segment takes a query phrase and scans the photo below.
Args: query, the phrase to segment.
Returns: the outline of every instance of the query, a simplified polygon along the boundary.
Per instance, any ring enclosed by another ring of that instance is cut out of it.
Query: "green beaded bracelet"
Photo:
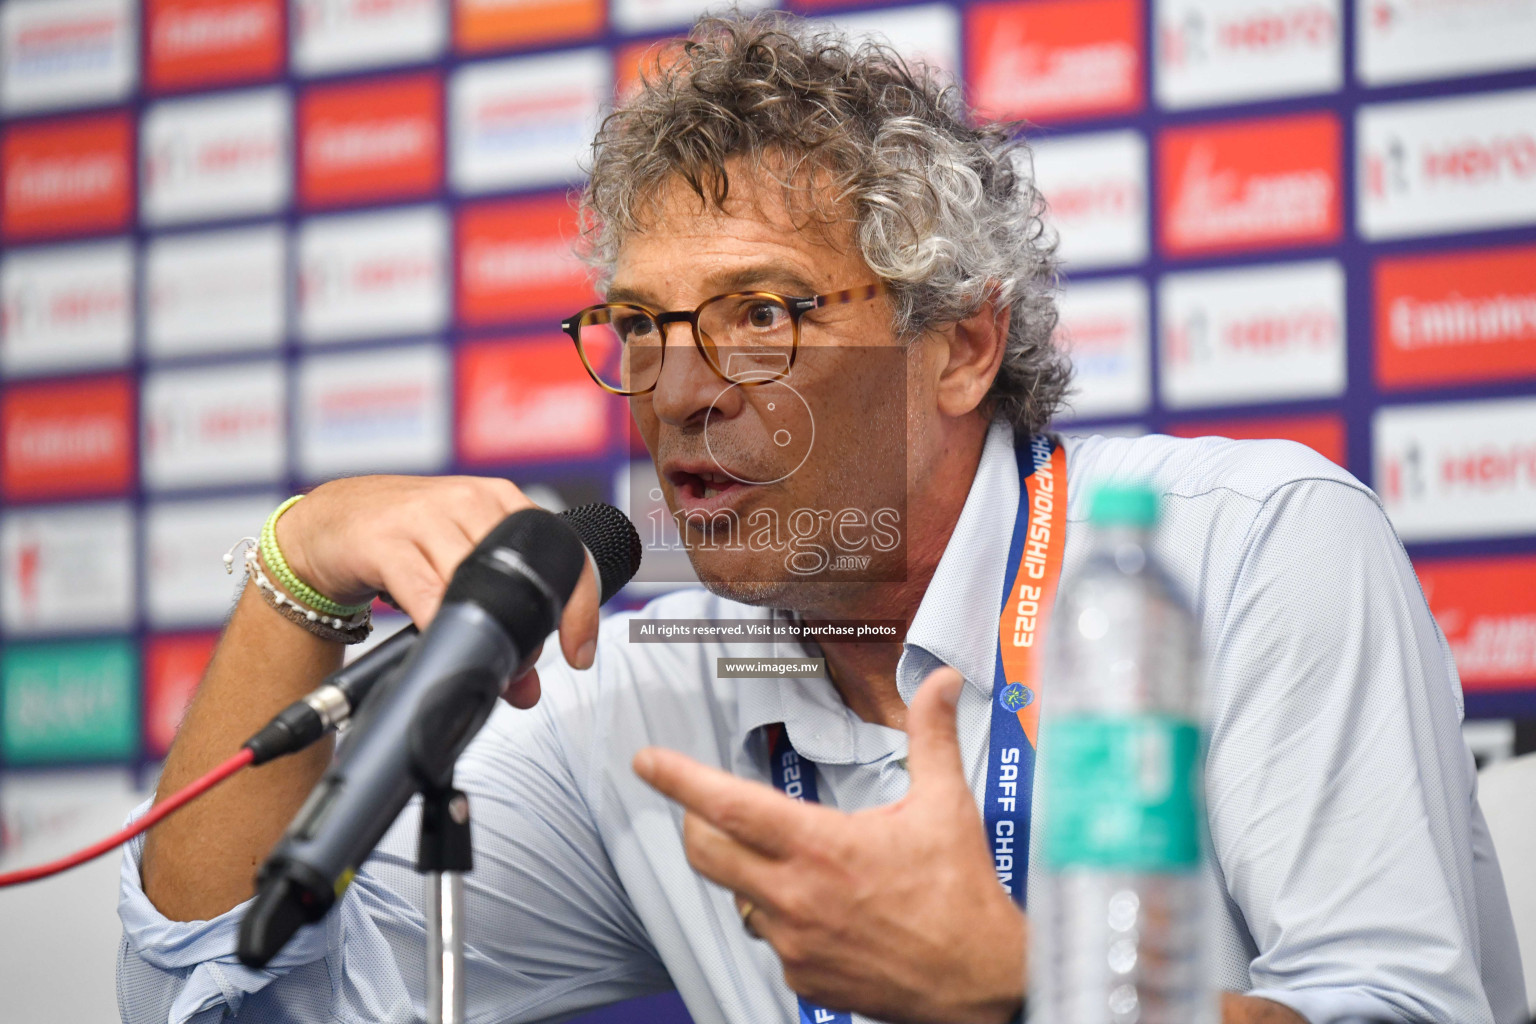
[[[286,500],[273,511],[263,526],[259,543],[260,554],[268,569],[289,594],[303,604],[323,614],[338,617],[352,617],[371,607],[371,602],[354,605],[344,605],[325,596],[299,578],[289,567],[278,546],[276,536],[276,523],[283,514],[304,496],[296,495]]]

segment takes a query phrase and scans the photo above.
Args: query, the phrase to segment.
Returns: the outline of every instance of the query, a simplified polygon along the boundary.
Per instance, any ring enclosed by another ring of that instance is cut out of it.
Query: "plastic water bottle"
[[[1031,928],[1030,1024],[1208,1024],[1216,1019],[1216,1003],[1204,955],[1202,750],[1200,735],[1201,667],[1196,623],[1183,598],[1153,559],[1150,540],[1158,517],[1158,495],[1145,487],[1104,487],[1091,500],[1093,546],[1083,572],[1058,596],[1045,658],[1046,695],[1040,735],[1041,808],[1036,812],[1042,885],[1029,909]]]

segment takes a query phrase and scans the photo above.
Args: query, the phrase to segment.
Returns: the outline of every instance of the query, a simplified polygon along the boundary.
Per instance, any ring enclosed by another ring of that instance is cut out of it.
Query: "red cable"
[[[0,875],[0,888],[30,882],[62,872],[99,857],[147,830],[172,813],[248,765],[255,756],[250,748],[242,748],[237,754],[171,796],[159,802],[144,816],[110,837],[56,861]]]

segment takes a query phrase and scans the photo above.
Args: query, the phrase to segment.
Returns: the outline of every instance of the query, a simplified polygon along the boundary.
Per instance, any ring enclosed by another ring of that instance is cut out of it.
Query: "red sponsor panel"
[[[604,24],[605,6],[602,0],[456,0],[455,43],[459,51],[474,53],[590,36],[600,31]]]
[[[132,121],[127,112],[104,115],[13,125],[6,129],[0,148],[0,178],[3,182],[3,197],[0,201],[0,233],[9,240],[55,237],[95,231],[116,231],[128,226],[132,211],[131,163]]]
[[[219,637],[217,632],[151,636],[145,644],[143,677],[145,682],[144,723],[146,752],[153,758],[163,757],[169,749],[189,703],[209,664]]]
[[[133,382],[124,376],[14,386],[0,395],[0,495],[9,500],[124,494],[133,484],[135,473],[137,411]]]
[[[1159,246],[1169,255],[1184,256],[1240,250],[1257,250],[1334,242],[1341,237],[1341,134],[1337,118],[1331,113],[1315,113],[1267,119],[1173,128],[1160,134],[1157,156],[1159,196],[1158,229]]]
[[[1168,426],[1167,434],[1180,437],[1217,436],[1240,440],[1251,439],[1285,439],[1304,444],[1341,466],[1346,466],[1346,433],[1342,417],[1336,413],[1321,415],[1188,421]]]
[[[442,83],[434,72],[387,79],[316,87],[305,93],[300,102],[300,196],[308,206],[334,206],[374,200],[414,197],[432,192],[442,181]]]
[[[266,79],[281,74],[284,62],[284,3],[280,0],[147,0],[146,81],[155,90],[172,90]]]
[[[1375,362],[1378,384],[1389,389],[1432,384],[1536,376],[1536,245],[1507,248],[1381,259],[1373,267]]]
[[[1536,687],[1536,556],[1506,556],[1489,558],[1420,561],[1414,565],[1432,612],[1450,645],[1464,689],[1471,692]]]
[[[973,5],[965,14],[971,98],[983,117],[1053,121],[1131,113],[1144,107],[1143,13],[1141,0],[1047,0],[1040,2],[1011,1]]]
[[[479,342],[464,346],[458,353],[457,370],[458,417],[457,440],[459,458],[470,464],[489,464],[531,459],[596,456],[607,450],[615,408],[622,407],[588,377],[569,338],[558,335],[524,340]]]
[[[464,205],[458,216],[457,298],[460,315],[465,324],[478,325],[516,321],[538,321],[556,324],[560,319],[598,300],[584,268],[571,252],[577,233],[576,213],[564,192],[549,195]]]

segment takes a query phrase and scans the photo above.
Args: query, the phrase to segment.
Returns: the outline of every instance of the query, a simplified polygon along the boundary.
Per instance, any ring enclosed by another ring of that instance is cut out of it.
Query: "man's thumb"
[[[907,727],[909,744],[908,765],[914,790],[957,786],[969,793],[964,777],[956,726],[956,706],[964,681],[953,668],[941,667],[927,677],[914,697],[908,710]]]

